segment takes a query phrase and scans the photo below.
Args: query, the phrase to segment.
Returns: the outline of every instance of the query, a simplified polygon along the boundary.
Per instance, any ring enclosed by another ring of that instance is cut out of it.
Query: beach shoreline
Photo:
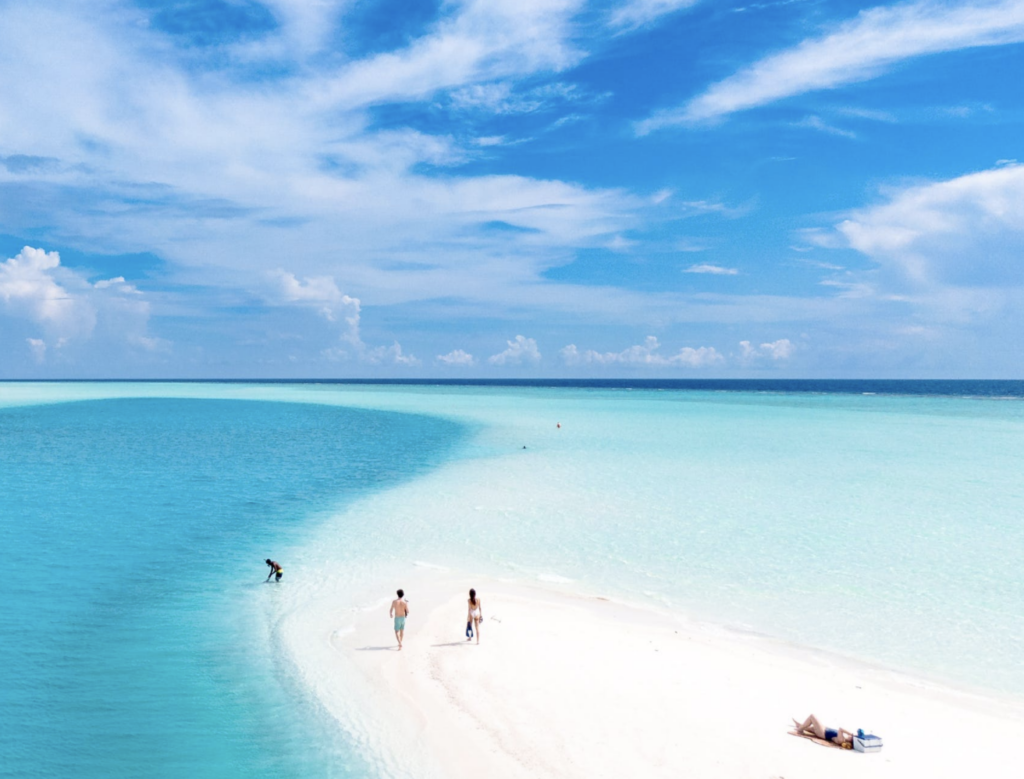
[[[419,777],[598,777],[602,776],[811,777],[1011,775],[1015,744],[1024,733],[1024,703],[963,691],[761,636],[689,619],[685,614],[578,591],[572,584],[477,576],[438,567],[411,566],[401,580],[411,604],[404,650],[399,652],[387,613],[392,593],[382,587],[381,598],[341,611],[322,597],[303,604],[287,619],[288,653],[315,696],[384,775]],[[789,734],[790,719],[814,712],[828,725],[873,730],[886,740],[881,755],[865,755],[821,746]],[[480,645],[465,640],[466,593],[471,585],[479,591],[485,613]]]

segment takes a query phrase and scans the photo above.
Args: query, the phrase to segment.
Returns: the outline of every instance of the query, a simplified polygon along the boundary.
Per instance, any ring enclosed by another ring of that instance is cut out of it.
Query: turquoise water
[[[5,681],[0,687],[0,776],[92,777],[365,776],[358,754],[338,736],[279,664],[253,599],[275,597],[275,584],[264,585],[266,556],[281,560],[282,545],[301,537],[303,523],[360,495],[410,478],[443,459],[462,434],[458,425],[436,418],[301,404],[211,400],[119,399],[0,409],[0,544],[4,559],[4,607],[0,615],[0,663]]]
[[[0,773],[13,776],[248,775],[267,769],[284,776],[376,776],[388,773],[319,708],[315,691],[284,661],[274,633],[280,619],[318,592],[338,593],[338,610],[365,605],[353,595],[416,560],[627,597],[951,683],[1023,697],[1024,634],[1024,403],[1014,400],[921,396],[515,387],[1,384],[0,441],[0,536],[8,574],[0,662],[11,683],[0,686]],[[267,555],[283,561],[283,585],[262,585]],[[17,407],[23,403],[78,399],[75,403]]]

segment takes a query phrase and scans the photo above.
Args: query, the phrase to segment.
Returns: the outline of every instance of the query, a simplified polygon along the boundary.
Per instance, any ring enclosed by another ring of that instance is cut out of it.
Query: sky
[[[1024,378],[1024,0],[874,4],[833,0],[164,0],[0,0],[0,378],[714,378]]]

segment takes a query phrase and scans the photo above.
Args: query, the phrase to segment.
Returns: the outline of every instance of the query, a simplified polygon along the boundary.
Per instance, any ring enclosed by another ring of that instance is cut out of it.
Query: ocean
[[[441,566],[619,597],[983,693],[1024,699],[1024,521],[1024,382],[619,382],[0,383],[0,531],[7,596],[0,618],[0,776],[86,777],[255,775],[367,777],[387,774],[349,721],[337,721],[318,703],[315,682],[291,665],[280,634],[303,601],[329,593],[341,611],[374,602],[373,586],[413,564]],[[282,584],[265,584],[267,556],[285,566]]]

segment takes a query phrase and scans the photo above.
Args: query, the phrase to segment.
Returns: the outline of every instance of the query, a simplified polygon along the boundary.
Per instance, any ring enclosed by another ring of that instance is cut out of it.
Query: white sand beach
[[[1019,751],[1024,735],[1024,709],[1014,701],[975,696],[756,636],[687,621],[682,615],[571,593],[563,586],[470,578],[443,571],[419,570],[403,582],[411,604],[404,651],[396,651],[386,597],[357,611],[338,612],[324,596],[287,620],[287,645],[321,701],[369,752],[378,753],[381,774],[397,776],[495,777],[691,777],[817,779],[824,777],[1019,777],[1024,763]],[[790,734],[791,718],[814,712],[826,725],[873,731],[885,739],[882,753],[869,755],[824,746]],[[465,641],[466,590],[476,587],[484,604],[481,644]]]

